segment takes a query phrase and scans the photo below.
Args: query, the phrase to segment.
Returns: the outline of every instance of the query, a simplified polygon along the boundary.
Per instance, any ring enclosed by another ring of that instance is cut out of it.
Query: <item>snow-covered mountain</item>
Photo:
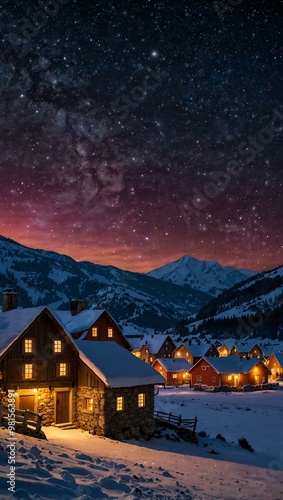
[[[254,271],[246,270],[238,270],[232,267],[223,267],[218,263],[199,260],[186,255],[175,261],[149,272],[148,275],[153,277],[179,285],[187,285],[193,288],[207,293],[215,297],[224,291],[230,288],[236,284],[256,274]]]
[[[188,325],[190,330],[196,332],[210,334],[217,337],[227,337],[240,338],[248,336],[253,337],[266,337],[283,340],[283,266],[273,270],[260,273],[239,284],[224,292],[203,307],[197,315],[194,322]]]
[[[112,266],[102,266],[87,262],[78,262],[67,256],[48,251],[31,249],[4,237],[0,235],[0,288],[10,284],[19,292],[19,305],[24,307],[34,305],[48,304],[55,308],[65,309],[69,307],[69,302],[72,297],[79,297],[86,300],[88,307],[100,308],[107,308],[120,323],[130,323],[143,327],[149,327],[158,329],[173,326],[178,319],[198,312],[201,307],[213,298],[204,292],[162,281],[144,274],[124,271]]]

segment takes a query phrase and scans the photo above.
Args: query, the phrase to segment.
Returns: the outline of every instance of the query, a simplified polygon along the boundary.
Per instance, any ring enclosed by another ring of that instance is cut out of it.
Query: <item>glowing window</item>
[[[230,375],[227,377],[230,382],[232,380],[232,376]]]
[[[98,331],[97,327],[92,327],[91,332],[92,337],[97,337],[98,335]]]
[[[62,341],[60,340],[54,340],[53,346],[54,352],[55,353],[61,353],[62,351]]]
[[[173,379],[177,378],[177,374],[173,373],[175,374],[172,374],[172,378],[175,378]]]
[[[91,398],[86,398],[86,400],[85,409],[89,411],[93,411],[93,399]]]
[[[145,407],[145,393],[139,393],[138,396],[138,405],[139,409],[141,407]]]
[[[111,338],[113,337],[113,329],[112,328],[108,328],[108,337]]]
[[[24,367],[24,379],[32,379],[33,377],[33,365],[31,364],[25,364]]]
[[[122,411],[124,408],[124,397],[120,396],[121,397],[116,397],[116,411]]]
[[[67,374],[67,363],[60,363],[59,366],[59,376],[66,376]]]
[[[33,340],[31,339],[25,339],[24,343],[24,347],[25,353],[32,353],[33,351]]]

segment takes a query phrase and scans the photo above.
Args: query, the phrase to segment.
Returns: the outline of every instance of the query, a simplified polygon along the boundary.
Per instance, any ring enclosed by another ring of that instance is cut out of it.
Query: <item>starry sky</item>
[[[282,146],[283,124],[282,85],[282,19],[278,1],[178,0],[103,1],[67,0],[18,1],[4,0],[0,3],[1,48],[0,63],[0,234],[32,247],[52,250],[70,255],[74,258],[135,271],[145,272],[188,254],[200,259],[219,261],[223,265],[262,270],[283,264],[282,214]]]

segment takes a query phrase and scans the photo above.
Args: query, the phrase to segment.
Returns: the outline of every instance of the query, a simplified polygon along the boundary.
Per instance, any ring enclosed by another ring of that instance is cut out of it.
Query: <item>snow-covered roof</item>
[[[258,363],[260,362],[258,358],[252,358],[248,359],[244,358],[240,358],[236,356],[229,356],[225,357],[203,357],[203,359],[209,364],[220,374],[228,374],[241,373],[245,374],[249,373],[252,368]],[[201,359],[193,368],[192,366],[191,370],[201,362]]]
[[[72,340],[78,350],[81,360],[107,385],[113,388],[138,386],[152,384],[164,384],[166,381],[160,374],[149,365],[139,359],[124,348],[113,341],[104,341]]]
[[[70,334],[73,334],[83,332],[89,329],[106,310],[94,310],[86,309],[75,315],[72,315],[70,311],[62,311],[58,310],[54,311]]]
[[[232,348],[235,344],[235,340],[233,339],[225,339],[222,344],[223,347],[225,345],[230,351]]]
[[[182,343],[176,348],[178,349],[181,347],[180,346],[184,345],[187,350],[191,353],[193,357],[201,357],[205,356],[205,355],[211,347],[211,344],[203,343],[199,344],[201,345],[195,344]]]
[[[129,342],[133,350],[137,350],[141,349],[144,345],[147,345],[150,353],[153,354],[157,354],[168,336],[166,335],[161,334],[159,335],[145,335],[142,339],[138,338],[133,338],[135,339],[129,338],[127,339]]]
[[[182,358],[158,358],[154,363],[154,364],[158,361],[161,366],[168,372],[177,372],[188,371],[192,366],[186,359]]]
[[[64,328],[59,318],[45,306],[37,306],[39,307],[34,307],[22,309],[19,308],[4,312],[0,312],[0,356],[5,352],[16,339],[19,335],[23,333],[34,320],[46,309],[51,312],[62,328]]]
[[[283,366],[283,353],[281,352],[279,353],[274,353],[274,355],[282,368]]]

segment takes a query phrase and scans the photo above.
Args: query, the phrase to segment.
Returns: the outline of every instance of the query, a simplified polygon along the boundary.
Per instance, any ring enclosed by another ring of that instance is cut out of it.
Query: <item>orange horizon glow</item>
[[[199,260],[218,262],[222,266],[229,266],[239,269],[249,269],[260,272],[270,270],[283,264],[281,259],[276,262],[273,258],[270,266],[264,257],[255,261],[255,258],[239,257],[235,252],[228,255],[220,255],[218,259],[214,255],[206,256],[200,251],[199,254],[193,244],[191,253],[183,244],[178,250],[172,249],[169,244],[167,252],[163,251],[163,256],[156,250],[148,248],[143,252],[139,249],[126,246],[111,246],[107,241],[103,250],[101,247],[93,248],[91,241],[84,241],[67,243],[56,238],[51,241],[47,240],[44,234],[37,233],[33,236],[22,233],[22,231],[2,231],[2,235],[32,249],[50,251],[68,256],[78,262],[85,261],[104,266],[113,266],[126,271],[144,273],[163,266],[179,259],[185,255],[188,255]]]

